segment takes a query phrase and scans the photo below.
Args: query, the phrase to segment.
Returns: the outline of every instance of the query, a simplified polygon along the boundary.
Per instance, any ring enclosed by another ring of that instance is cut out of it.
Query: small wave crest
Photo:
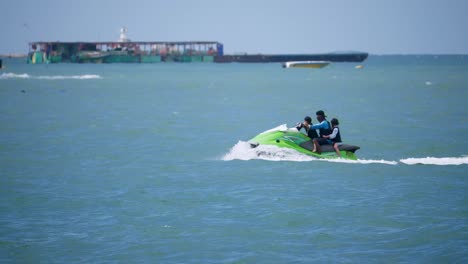
[[[101,79],[103,78],[99,75],[92,74],[76,75],[56,75],[46,76],[48,75],[42,76],[32,76],[28,74],[24,73],[23,74],[7,73],[3,73],[0,75],[0,79],[34,79],[49,80],[53,80],[74,79],[82,80],[93,79]]]
[[[465,157],[438,157],[440,158],[435,157],[417,158],[413,158],[401,159],[400,162],[401,162],[408,165],[422,165],[420,164],[427,165],[457,165],[468,164],[468,156],[463,156]]]
[[[31,77],[29,75],[25,73],[23,74],[7,73],[3,73],[0,75],[0,79],[27,79]]]
[[[101,79],[102,77],[98,75],[91,74],[88,74],[84,75],[79,75],[63,76],[59,75],[55,76],[38,76],[37,79],[53,80],[70,79],[78,79],[82,80],[91,79]]]
[[[344,159],[327,159],[324,161],[342,163],[361,164],[381,164],[392,165],[396,165],[399,163],[396,161],[392,161],[380,159],[381,160],[367,159],[350,160]]]
[[[279,161],[297,161],[295,162],[314,161],[330,162],[341,163],[364,164],[370,164],[375,163],[382,164],[395,165],[398,163],[395,161],[377,160],[360,160],[334,159],[321,159],[309,156],[288,148],[281,148],[276,146],[266,145],[260,145],[255,148],[251,148],[250,143],[244,141],[240,141],[232,147],[228,153],[224,155],[221,159],[225,161],[238,160],[253,160],[260,159],[258,160]]]

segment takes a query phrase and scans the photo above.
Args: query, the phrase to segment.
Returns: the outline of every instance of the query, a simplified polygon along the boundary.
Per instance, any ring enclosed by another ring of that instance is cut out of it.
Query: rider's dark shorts
[[[319,144],[320,145],[324,145],[331,144],[331,141],[327,140],[329,139],[321,138],[315,138]]]

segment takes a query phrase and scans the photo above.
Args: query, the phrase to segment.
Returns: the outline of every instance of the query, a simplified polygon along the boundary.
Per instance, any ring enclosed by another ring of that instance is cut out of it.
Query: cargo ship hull
[[[361,62],[368,58],[368,53],[363,53],[357,52],[355,53],[345,53],[341,54],[337,53],[315,54],[301,54],[279,55],[261,55],[263,54],[251,55],[246,54],[244,55],[229,55],[217,56],[214,61],[220,63],[228,63],[232,62],[247,63],[282,63],[290,61],[319,61],[342,62]]]
[[[368,57],[367,53],[360,52],[338,53],[310,54],[252,54],[228,55],[224,54],[224,48],[223,44],[215,41],[189,41],[185,42],[36,42],[30,43],[30,50],[28,56],[28,63],[32,64],[70,62],[73,63],[130,63],[191,62],[229,63],[233,62],[244,63],[284,63],[290,61],[319,61],[342,62],[362,62]]]

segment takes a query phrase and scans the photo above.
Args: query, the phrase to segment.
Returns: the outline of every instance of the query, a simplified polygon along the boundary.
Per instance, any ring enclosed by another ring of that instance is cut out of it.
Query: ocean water
[[[468,263],[468,139],[468,56],[373,56],[362,63],[364,68],[356,70],[354,63],[336,63],[322,69],[282,69],[279,64],[69,64],[27,65],[23,61],[4,59],[6,67],[0,74],[0,263],[324,263]],[[343,141],[362,147],[357,151],[358,161],[319,160],[290,151],[272,147],[249,148],[246,142],[257,134],[282,124],[293,125],[307,115],[314,117],[317,110],[324,110],[329,118],[339,118]]]

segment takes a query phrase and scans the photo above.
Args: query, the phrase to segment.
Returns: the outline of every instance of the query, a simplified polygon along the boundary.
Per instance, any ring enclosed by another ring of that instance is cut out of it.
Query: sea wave
[[[398,163],[397,161],[393,161],[381,159],[380,160],[368,159],[349,160],[345,159],[323,159],[324,161],[331,162],[343,163],[360,164],[380,164],[393,165],[397,165]]]
[[[25,73],[23,74],[7,73],[3,73],[0,75],[0,79],[29,79],[30,77],[31,76]]]
[[[98,75],[90,74],[87,74],[83,75],[78,75],[64,76],[60,75],[54,76],[38,76],[37,79],[55,80],[68,79],[78,79],[82,80],[91,79],[101,79],[102,77]]]
[[[468,164],[468,156],[465,156],[461,157],[437,157],[415,158],[411,158],[401,159],[400,162],[401,162],[408,165],[442,165],[440,166],[447,165],[459,165]]]
[[[47,76],[49,75],[37,76],[32,76],[26,73],[21,74],[9,73],[3,73],[0,75],[0,79],[34,79],[49,80],[53,80],[74,79],[82,80],[93,79],[101,79],[103,78],[99,75],[94,74],[74,75],[53,75]]]
[[[359,164],[371,164],[376,163],[381,164],[396,165],[397,161],[377,160],[366,159],[364,160],[359,159],[357,160],[350,160],[338,158],[339,159],[321,159],[306,155],[295,150],[287,148],[281,148],[276,146],[266,145],[260,145],[254,148],[251,148],[250,143],[244,141],[240,141],[232,147],[227,154],[226,154],[220,159],[225,161],[238,160],[257,160],[280,161],[292,161],[301,162],[314,161]]]

